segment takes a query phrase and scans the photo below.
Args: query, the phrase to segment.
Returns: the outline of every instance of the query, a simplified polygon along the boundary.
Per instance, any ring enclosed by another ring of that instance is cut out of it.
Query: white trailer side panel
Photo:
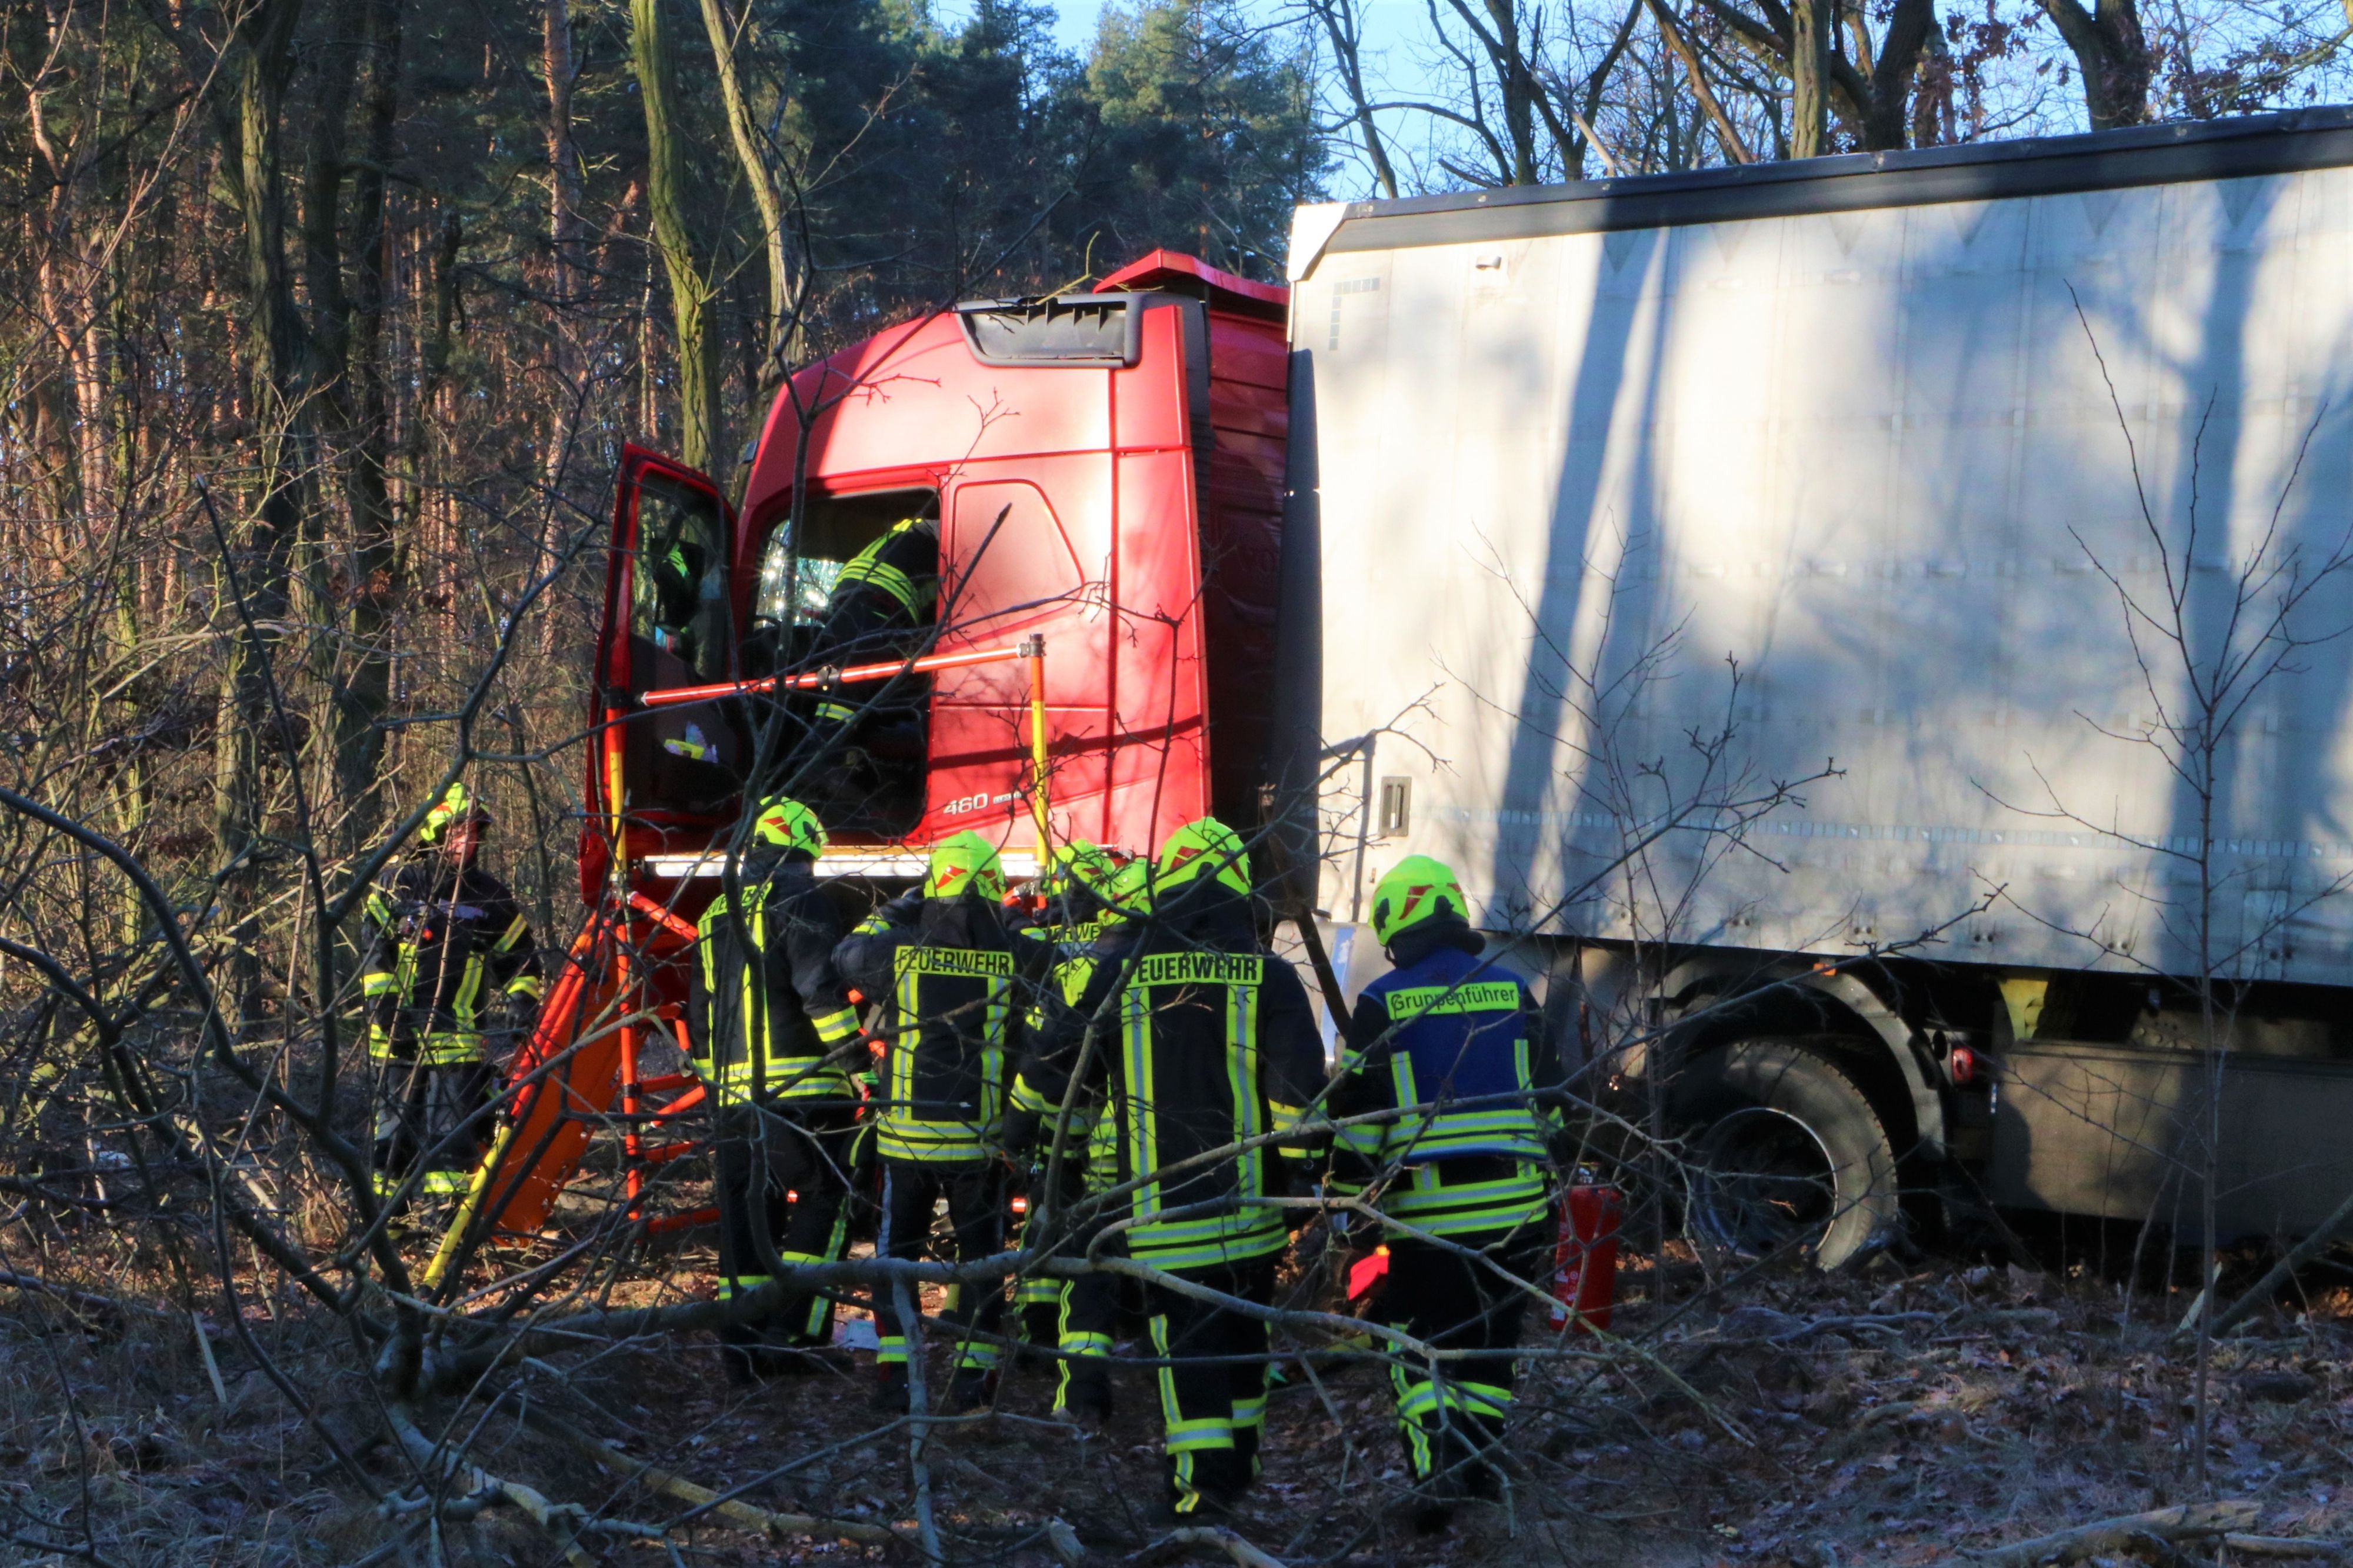
[[[1293,289],[1293,334],[1314,408],[1323,567],[1323,734],[1330,741],[1385,726],[1374,773],[1412,781],[1408,831],[1372,838],[1357,882],[1355,769],[1327,801],[1326,909],[1349,919],[1384,866],[1414,850],[1451,860],[1488,927],[1843,952],[1945,932],[1926,955],[2016,965],[2193,970],[2194,866],[2176,857],[2201,836],[2199,800],[2142,737],[2161,713],[2192,711],[2165,630],[2168,553],[2201,658],[2218,647],[2242,576],[2342,555],[2353,510],[2353,172],[2336,168],[2256,177],[1451,244],[1437,219],[1408,247],[1324,249]],[[2214,824],[2218,953],[2247,975],[2353,984],[2353,896],[2327,892],[2353,872],[2353,637],[2312,645],[2248,705],[2221,751]],[[1641,897],[1609,866],[1670,801],[1743,796],[1835,766],[1748,831],[1746,852],[1698,830],[1668,831],[1644,857]],[[2353,623],[2353,573],[2341,573],[2304,605],[2294,629],[2318,638]],[[1689,736],[1732,732],[1713,783]],[[2137,659],[2118,588],[2151,611]],[[2241,613],[2241,634],[2278,592],[2274,577]],[[2141,520],[2135,458],[2163,549]]]

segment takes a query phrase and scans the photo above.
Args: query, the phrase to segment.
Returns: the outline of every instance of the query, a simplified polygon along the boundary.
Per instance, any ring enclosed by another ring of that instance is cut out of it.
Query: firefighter
[[[1237,835],[1214,818],[1201,818],[1168,837],[1148,879],[1152,914],[1119,963],[1098,961],[1075,997],[1050,997],[1044,1024],[1020,1073],[1038,1104],[1060,1105],[1073,1080],[1105,1096],[1102,1168],[1090,1173],[1105,1190],[1126,1187],[1094,1249],[1121,1253],[1187,1283],[1259,1304],[1271,1301],[1275,1263],[1288,1238],[1282,1210],[1265,1202],[1281,1185],[1275,1149],[1251,1141],[1291,1131],[1324,1083],[1322,1050],[1305,993],[1291,965],[1264,952],[1254,933],[1246,850]],[[1266,1400],[1269,1335],[1265,1321],[1154,1281],[1145,1292],[1164,1420],[1169,1510],[1180,1519],[1229,1505],[1256,1476]]]
[[[1116,928],[1119,917],[1106,910],[1112,884],[1124,860],[1087,840],[1073,838],[1053,847],[1051,868],[1040,881],[1048,921],[1029,930],[1038,950],[1033,958],[1045,973],[1030,976],[1033,1005],[1028,1016],[1033,1027],[1040,1019],[1045,995],[1076,993],[1093,963],[1096,945],[1106,932]],[[1040,1184],[1052,1163],[1050,1153],[1039,1161],[1024,1190],[1027,1211],[1020,1243],[1025,1250],[1035,1241],[1039,1216],[1046,1206],[1066,1208],[1082,1194],[1092,1102],[1077,1109],[1064,1134],[1061,1186],[1050,1206]],[[1014,1300],[1022,1339],[1032,1345],[1056,1345],[1060,1339],[1064,1280],[1034,1273],[1017,1281]],[[1017,1084],[1014,1104],[1023,1110]],[[1038,1107],[1048,1113],[1060,1108]]]
[[[422,847],[386,887],[371,889],[364,910],[369,939],[362,967],[370,1053],[379,1088],[371,1166],[377,1196],[390,1200],[414,1176],[416,1192],[438,1200],[463,1194],[486,1144],[495,1065],[530,1022],[541,998],[542,963],[529,922],[508,888],[477,863],[482,838],[492,819],[458,782],[431,807],[417,833]]]
[[[920,655],[938,611],[940,535],[937,519],[916,517],[897,521],[845,563],[831,593],[807,659],[810,666],[840,668]],[[807,739],[789,767],[810,788],[828,790],[847,816],[890,812],[924,753],[924,679],[902,677],[889,687],[839,688],[818,696]]]
[[[1055,1411],[1099,1424],[1109,1419],[1113,1405],[1108,1363],[1120,1299],[1114,1278],[1100,1273],[1060,1279],[1040,1272],[1022,1279],[1017,1288],[1025,1340],[1058,1348]],[[1098,969],[1123,964],[1141,937],[1151,866],[1149,859],[1134,859],[1114,868],[1109,856],[1082,844],[1068,847],[1071,880],[1094,886],[1075,907],[1065,905],[1060,931],[1088,931],[1091,940],[1060,947],[1033,1016],[1032,1033],[1042,1027],[1048,998],[1075,1005]],[[1056,1168],[1053,1144],[1032,1156],[1032,1205],[1021,1243],[1025,1250],[1041,1239],[1040,1226],[1050,1216],[1066,1216],[1089,1195],[1112,1186],[1111,1126],[1102,1119],[1100,1082],[1082,1085],[1060,1141],[1060,1175],[1050,1191],[1046,1179]],[[1026,1077],[1017,1076],[1010,1097],[1008,1145],[1018,1152],[1032,1149],[1040,1130],[1054,1127],[1063,1110],[1060,1100],[1048,1100]],[[1066,1256],[1082,1256],[1107,1221],[1101,1213],[1089,1213],[1059,1248]]]
[[[1435,1347],[1491,1352],[1436,1364],[1402,1358],[1391,1367],[1401,1437],[1421,1495],[1414,1522],[1427,1532],[1444,1529],[1462,1497],[1493,1497],[1499,1481],[1491,1457],[1504,1432],[1513,1396],[1514,1360],[1528,1292],[1518,1281],[1540,1280],[1551,1241],[1552,1153],[1562,1139],[1559,1093],[1566,1080],[1524,981],[1482,955],[1456,876],[1443,863],[1419,854],[1403,859],[1377,882],[1371,909],[1371,928],[1395,967],[1363,991],[1349,1021],[1346,1050],[1327,1106],[1332,1119],[1375,1117],[1340,1129],[1332,1148],[1332,1187],[1343,1194],[1374,1191],[1381,1214],[1417,1233],[1393,1232],[1378,1318]]]
[[[709,1088],[713,1105],[722,1301],[770,1282],[773,1265],[835,1261],[845,1252],[849,1167],[858,1105],[849,1076],[860,1064],[858,1016],[831,958],[844,927],[813,874],[828,834],[815,814],[793,799],[775,795],[760,804],[738,872],[740,905],[723,888],[699,921],[696,960],[689,968],[695,1069]],[[759,1320],[725,1325],[720,1333],[724,1368],[733,1382],[813,1368],[807,1351],[828,1342],[832,1304],[818,1291],[791,1289]]]
[[[871,1131],[884,1173],[878,1254],[891,1258],[917,1259],[925,1250],[935,1208],[944,1197],[958,1263],[988,1258],[1003,1249],[1007,1194],[1002,1131],[1008,1054],[1018,1037],[1015,935],[1001,902],[1006,889],[997,849],[979,835],[965,831],[935,845],[920,894],[894,900],[875,912],[836,949],[835,962],[849,984],[882,1004],[881,1089]],[[960,1415],[990,1403],[997,1384],[997,1346],[972,1335],[998,1333],[1003,1314],[1002,1285],[952,1287],[945,1316],[958,1345],[948,1409]],[[876,1407],[895,1412],[908,1408],[908,1335],[915,1331],[915,1287],[894,1291],[902,1310],[882,1318]]]

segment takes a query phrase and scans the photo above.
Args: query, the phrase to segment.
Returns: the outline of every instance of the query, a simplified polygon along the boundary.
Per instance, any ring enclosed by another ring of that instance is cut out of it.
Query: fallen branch
[[[1228,1527],[1179,1527],[1127,1560],[1132,1563],[1154,1562],[1170,1547],[1206,1547],[1221,1551],[1240,1568],[1285,1568],[1282,1562],[1259,1549]]]
[[[610,1443],[596,1438],[543,1411],[532,1410],[526,1417],[533,1428],[563,1441],[633,1484],[641,1485],[776,1539],[799,1535],[825,1539],[846,1539],[864,1544],[894,1544],[902,1539],[886,1527],[807,1515],[773,1512],[737,1500],[723,1500],[721,1494],[647,1462],[633,1458]]]
[[[500,1498],[517,1506],[554,1540],[574,1568],[596,1568],[596,1559],[578,1544],[579,1528],[586,1522],[586,1510],[576,1505],[556,1505],[531,1487],[495,1477],[427,1437],[398,1405],[385,1406],[386,1419],[405,1450],[422,1470],[467,1479],[469,1497],[478,1499]]]
[[[38,1277],[8,1270],[0,1270],[0,1286],[32,1293],[46,1295],[89,1310],[119,1312],[128,1315],[142,1315],[177,1321],[178,1314],[138,1303],[57,1285]]]
[[[2283,1256],[2258,1281],[2214,1315],[2209,1333],[2217,1337],[2266,1303],[2293,1278],[2294,1272],[2325,1250],[2353,1218],[2353,1194],[2349,1194],[2326,1219]],[[2177,1339],[2195,1334],[2197,1316],[2207,1308],[2212,1294],[2211,1281],[2174,1332]]]
[[[2230,1551],[2242,1556],[2287,1559],[2338,1556],[2346,1552],[2348,1542],[2318,1539],[2274,1537],[2232,1532],[2222,1536],[2223,1544]]]
[[[2029,1568],[2051,1561],[2069,1563],[2119,1551],[2143,1539],[2168,1542],[2223,1538],[2254,1521],[2259,1505],[2245,1500],[2226,1500],[2209,1503],[2182,1505],[2084,1524],[2008,1546],[1965,1552],[1969,1561],[1994,1568]]]

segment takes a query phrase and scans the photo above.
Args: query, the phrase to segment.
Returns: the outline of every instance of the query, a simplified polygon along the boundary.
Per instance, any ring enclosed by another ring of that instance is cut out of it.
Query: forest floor
[[[1423,1564],[1922,1564],[1946,1563],[2073,1524],[2206,1497],[2247,1500],[2261,1534],[2353,1541],[2353,1300],[2342,1291],[2263,1316],[2216,1347],[2210,1383],[2208,1474],[2202,1486],[2187,1453],[2194,1417],[2192,1357],[2166,1336],[2187,1305],[2179,1291],[2126,1287],[2079,1260],[2051,1271],[1882,1258],[1854,1277],[1761,1276],[1662,1306],[1639,1263],[1621,1273],[1620,1345],[1608,1359],[1552,1359],[1525,1373],[1508,1505],[1468,1507],[1445,1535],[1412,1531],[1385,1373],[1366,1363],[1296,1367],[1271,1404],[1265,1475],[1229,1528],[1274,1561],[1419,1568]],[[137,1564],[561,1563],[558,1542],[512,1506],[405,1534],[345,1472],[236,1331],[209,1324],[209,1367],[187,1316],[146,1308],[121,1313],[12,1288],[0,1299],[0,1562]],[[773,1542],[708,1513],[657,1540],[592,1531],[573,1561],[617,1564],[916,1562],[906,1431],[868,1413],[871,1354],[842,1352],[835,1370],[740,1389],[726,1384],[707,1342],[608,1348],[524,1365],[499,1406],[451,1403],[419,1415],[470,1439],[473,1463],[602,1518],[668,1525],[690,1510],[545,1435],[546,1415],[760,1509],[900,1529],[908,1546],[860,1544],[822,1529]],[[996,1414],[941,1426],[927,1449],[934,1505],[950,1561],[1035,1565],[1220,1558],[1217,1546],[1162,1546],[1157,1408],[1147,1372],[1123,1373],[1115,1418],[1097,1434],[1053,1420],[1050,1366],[1010,1370]],[[411,1488],[417,1474],[381,1430],[353,1348],[283,1299],[250,1306],[245,1329],[382,1493]],[[640,1299],[693,1289],[703,1260],[690,1251]],[[2234,1560],[2211,1542],[2172,1561]],[[70,1277],[70,1257],[50,1257],[45,1278]],[[120,1297],[121,1280],[71,1280]]]

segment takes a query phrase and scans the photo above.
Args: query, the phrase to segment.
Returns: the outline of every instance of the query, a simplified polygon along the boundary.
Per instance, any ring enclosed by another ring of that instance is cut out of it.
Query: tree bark
[[[1899,150],[1906,145],[1910,101],[1921,58],[1936,24],[1934,0],[1895,0],[1870,79],[1870,100],[1862,113],[1862,146],[1869,151]]]
[[[335,716],[334,759],[348,846],[363,841],[384,815],[379,790],[385,742],[381,721],[391,703],[391,608],[396,597],[396,531],[388,479],[392,426],[383,348],[389,235],[385,170],[393,158],[406,0],[364,0],[364,67],[359,100],[366,154],[353,174],[350,310],[344,398],[352,417],[344,479],[352,533],[340,599],[347,645],[332,697]]]
[[[674,52],[659,0],[630,0],[630,51],[646,119],[648,140],[648,198],[655,247],[662,259],[670,292],[679,364],[681,458],[688,466],[709,473],[715,468],[722,442],[715,290],[697,256],[688,216],[682,130],[677,110]]]
[[[580,401],[585,395],[583,358],[575,339],[572,315],[590,275],[584,253],[581,159],[572,129],[575,63],[567,0],[542,0],[543,68],[547,100],[545,138],[549,168],[549,235],[552,309],[550,340],[555,384],[542,456],[544,517],[540,543],[543,563],[554,546],[554,522],[571,454]],[[553,653],[555,616],[543,619],[543,652]]]
[[[759,133],[743,87],[735,55],[736,31],[730,26],[720,0],[700,0],[701,11],[716,64],[723,100],[739,163],[760,212],[767,281],[767,310],[761,370],[754,379],[754,414],[756,418],[770,404],[786,368],[799,353],[795,323],[797,275],[793,264],[789,216],[779,184],[761,148]]]
[[[2153,69],[2150,54],[2134,0],[2094,0],[2094,9],[2088,10],[2077,0],[2042,0],[2076,59],[2092,129],[2099,131],[2137,124],[2147,120],[2148,94]]]
[[[1790,156],[1800,159],[1821,155],[1827,149],[1833,0],[1794,0],[1791,9],[1791,42],[1789,57],[1792,85]]]
[[[221,170],[243,226],[242,267],[247,323],[241,348],[256,447],[252,507],[228,539],[228,557],[219,563],[218,612],[227,651],[216,719],[212,826],[223,927],[236,946],[227,1004],[234,1028],[248,1015],[259,978],[252,913],[259,876],[263,757],[272,733],[270,653],[289,607],[291,563],[301,524],[301,488],[308,472],[305,343],[286,254],[287,201],[280,150],[284,99],[296,60],[290,44],[301,0],[262,0],[240,17],[227,47],[227,101],[216,110],[225,151]],[[238,598],[263,637],[244,636],[236,605]]]

